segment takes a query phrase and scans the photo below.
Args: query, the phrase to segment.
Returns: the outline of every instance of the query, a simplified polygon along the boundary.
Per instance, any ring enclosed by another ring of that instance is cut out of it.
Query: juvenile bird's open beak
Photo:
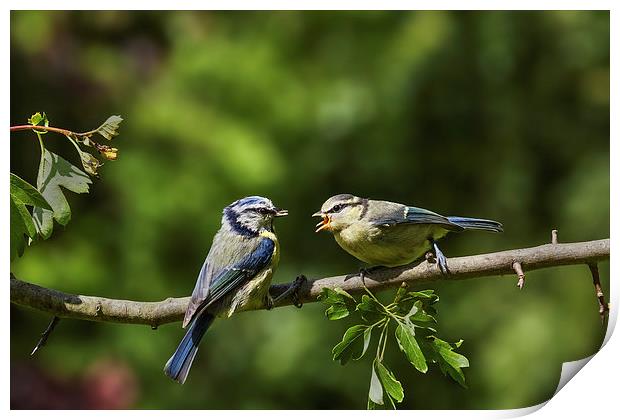
[[[280,217],[287,216],[288,214],[288,210],[276,208],[275,211],[275,217]]]
[[[316,226],[315,234],[323,230],[330,230],[330,222],[331,222],[330,218],[327,214],[323,214],[320,210],[312,215],[312,217],[322,217],[322,219]]]

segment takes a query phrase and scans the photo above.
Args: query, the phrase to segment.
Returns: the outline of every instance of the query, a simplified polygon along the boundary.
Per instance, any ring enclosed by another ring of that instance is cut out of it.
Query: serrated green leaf
[[[348,293],[340,288],[333,289],[324,287],[319,295],[318,299],[324,303],[329,304],[339,303],[346,304],[348,299],[355,303],[354,298]]]
[[[337,344],[332,350],[333,360],[339,360],[342,365],[346,364],[351,358],[354,350],[354,345],[357,341],[363,337],[364,332],[367,327],[366,325],[355,325],[346,330],[344,335],[342,341]]]
[[[384,405],[383,396],[383,388],[380,381],[376,371],[376,364],[377,360],[375,358],[371,371],[371,378],[369,392],[369,400],[374,403],[380,405]]]
[[[356,300],[347,292],[342,289],[342,288],[337,287],[332,290],[337,293],[337,294],[354,301]]]
[[[433,337],[432,347],[433,347],[437,355],[436,360],[445,376],[446,373],[462,386],[466,388],[464,374],[461,368],[465,367],[469,367],[469,362],[466,357],[453,351],[453,347],[447,342],[436,337]]]
[[[418,300],[413,304],[411,311],[407,314],[406,318],[412,322],[423,323],[437,323],[436,319],[432,316],[426,313],[424,307],[423,302]]]
[[[388,394],[390,396],[395,400],[400,403],[404,398],[404,392],[401,384],[395,377],[392,372],[383,365],[380,361],[376,360],[376,369],[380,380],[383,387]]]
[[[52,211],[36,206],[33,211],[33,216],[36,229],[39,234],[45,239],[49,238],[53,229],[53,218],[61,225],[66,225],[69,221],[71,217],[71,213],[69,205],[60,186],[76,193],[87,193],[89,190],[89,184],[92,182],[88,175],[72,164],[49,150],[45,149],[40,163],[37,181],[37,188],[41,193],[51,207]]]
[[[326,317],[330,320],[335,320],[342,319],[346,317],[350,314],[349,310],[346,305],[340,303],[336,303],[326,309],[325,313]]]
[[[321,292],[318,297],[319,300],[326,304],[342,303],[343,304],[346,302],[343,296],[339,294],[334,290],[329,288],[323,288]]]
[[[348,316],[354,308],[355,300],[345,291],[339,288],[333,289],[327,288],[323,288],[318,298],[324,303],[330,305],[325,312],[327,318],[331,320],[336,320],[344,318]]]
[[[414,329],[408,325],[399,323],[398,327],[396,329],[395,334],[399,347],[405,354],[410,363],[420,372],[425,373],[428,371],[428,366],[424,355],[415,337]]]
[[[10,175],[10,195],[15,201],[26,205],[37,206],[51,210],[50,205],[36,188],[16,175],[12,173]]]
[[[120,124],[123,120],[121,116],[116,115],[112,115],[100,126],[96,130],[96,132],[108,140],[110,140],[118,135],[118,129]]]
[[[439,301],[439,296],[434,293],[434,290],[428,289],[430,290],[417,291],[409,292],[408,295],[414,298],[417,298],[428,299],[430,304],[433,304]]]

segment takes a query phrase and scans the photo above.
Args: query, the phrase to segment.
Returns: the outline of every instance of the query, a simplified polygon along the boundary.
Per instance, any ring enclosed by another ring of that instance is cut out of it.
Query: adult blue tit
[[[184,383],[196,354],[201,339],[216,317],[229,317],[237,311],[272,305],[273,300],[269,294],[269,288],[273,274],[279,262],[279,243],[273,227],[273,218],[287,215],[288,211],[276,208],[268,198],[252,196],[235,201],[224,209],[220,228],[214,238],[209,252],[198,276],[183,322],[183,328],[189,327],[175,352],[166,364],[164,370],[165,374],[180,383]]]
[[[438,247],[436,242],[450,232],[461,232],[465,230],[481,230],[495,232],[503,232],[502,225],[496,221],[464,217],[445,217],[428,210],[387,201],[372,200],[348,194],[340,194],[329,198],[313,216],[323,217],[317,225],[316,232],[327,230],[332,232],[338,244],[346,251],[360,260],[371,265],[393,267],[408,264],[423,256],[427,251],[432,250],[442,273],[448,273],[446,258]]]

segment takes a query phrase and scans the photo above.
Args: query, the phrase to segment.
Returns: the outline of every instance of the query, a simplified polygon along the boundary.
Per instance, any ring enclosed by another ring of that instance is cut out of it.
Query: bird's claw
[[[270,310],[273,309],[274,305],[274,300],[270,294],[267,294],[266,298],[265,299],[265,308],[266,310]]]
[[[443,274],[447,275],[449,272],[447,264],[447,260],[445,256],[443,254],[439,254],[437,258],[437,263],[436,263],[438,267],[442,273]]]
[[[298,276],[297,277],[292,286],[294,289],[292,292],[292,300],[293,304],[296,308],[300,308],[303,306],[303,302],[300,301],[299,292],[299,291],[303,285],[307,282],[307,279],[305,275],[302,274]]]
[[[362,268],[361,268],[359,272],[359,276],[363,285],[366,286],[365,283],[365,277],[377,270],[384,268],[386,268],[382,266],[372,266],[374,267]]]
[[[306,275],[299,275],[288,287],[284,292],[279,295],[272,301],[271,306],[272,307],[277,303],[289,296],[291,296],[291,299],[294,306],[298,308],[301,308],[303,304],[301,301],[299,294],[299,290],[300,290],[307,280]],[[272,309],[268,306],[267,304],[267,309]]]
[[[434,241],[431,241],[434,251],[434,256],[436,260],[436,264],[442,274],[446,275],[449,274],[449,268],[448,270],[447,260],[445,256]],[[430,263],[428,256],[432,252],[428,252],[425,256]]]

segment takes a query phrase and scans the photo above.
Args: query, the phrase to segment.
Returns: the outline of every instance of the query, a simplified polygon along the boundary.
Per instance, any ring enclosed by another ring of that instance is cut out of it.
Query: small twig
[[[602,290],[598,268],[597,263],[592,263],[587,265],[591,272],[596,295],[598,300],[599,306],[599,314],[601,318],[601,322],[604,322],[605,318],[609,311],[609,307],[605,300],[604,294]]]
[[[522,268],[521,263],[517,261],[514,261],[512,265],[513,269],[517,275],[518,277],[518,281],[517,286],[521,289],[523,288],[525,281],[525,275]]]
[[[67,136],[79,134],[80,133],[73,133],[72,131],[60,128],[30,125],[22,125],[18,126],[11,126],[10,129],[11,132],[20,131],[37,130],[42,131],[46,131],[55,132]]]
[[[51,334],[60,320],[59,316],[54,316],[45,331],[41,335],[41,337],[36,345],[32,351],[30,355],[32,356],[41,348],[46,345],[48,339]]]
[[[75,132],[65,129],[53,127],[46,126],[28,125],[19,125],[17,126],[11,126],[10,129],[11,132],[22,131],[34,130],[55,132],[61,134],[71,137],[88,137],[98,132],[99,128],[95,129],[85,132]]]
[[[558,232],[555,228],[551,233],[551,243],[554,244],[558,244]]]

